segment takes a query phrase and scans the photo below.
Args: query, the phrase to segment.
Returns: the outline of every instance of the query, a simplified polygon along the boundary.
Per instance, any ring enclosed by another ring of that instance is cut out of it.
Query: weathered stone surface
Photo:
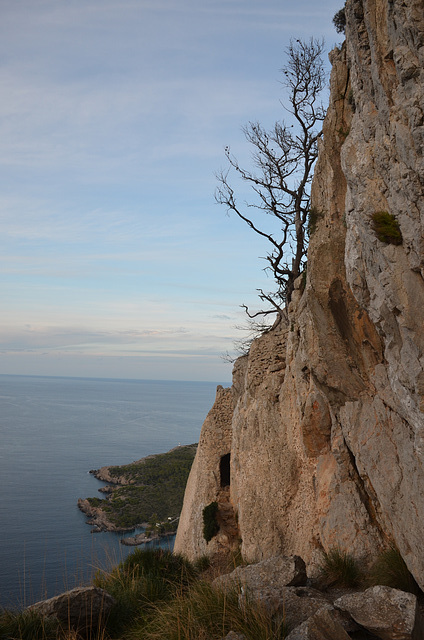
[[[324,606],[329,605],[328,598],[317,590],[305,587],[285,587],[279,594],[274,591],[268,592],[265,589],[259,597],[269,612],[273,615],[279,615],[283,616],[288,628],[293,629],[307,620]]]
[[[225,637],[223,640],[246,640],[244,635],[233,632],[235,631],[230,631]]]
[[[334,606],[349,613],[356,622],[383,640],[416,640],[424,638],[424,630],[423,621],[419,612],[416,595],[383,586],[375,586],[363,592],[343,596],[334,602]]]
[[[102,589],[95,587],[79,587],[71,590],[60,595],[47,600],[36,603],[29,608],[35,610],[47,617],[56,617],[66,629],[69,628],[85,632],[98,627],[100,623],[106,619],[115,601],[107,592]]]
[[[300,557],[296,556],[289,557],[283,556],[277,556],[268,559],[256,564],[238,567],[232,572],[219,577],[214,581],[215,587],[224,588],[241,585],[256,595],[262,588],[279,588],[287,586],[297,586],[304,585],[307,579],[305,562]]]
[[[310,457],[316,457],[329,451],[331,443],[331,426],[332,422],[328,403],[324,395],[312,386],[306,398],[301,424],[302,437],[306,455]]]
[[[346,0],[346,44],[332,52],[331,95],[312,188],[312,203],[321,214],[309,245],[306,287],[298,281],[288,312],[288,324],[283,323],[253,342],[249,354],[236,362],[233,375],[232,404],[225,409],[225,451],[231,452],[230,500],[237,515],[242,555],[251,563],[280,554],[302,556],[312,574],[321,551],[336,545],[368,563],[394,541],[419,585],[424,589],[424,539],[421,526],[424,509],[424,16],[421,0]],[[208,418],[190,480],[176,548],[192,558],[209,551],[201,535],[201,509],[219,491],[219,449],[217,435],[222,432]],[[402,245],[385,244],[378,239],[372,226],[372,214],[381,210],[397,216],[403,239]]]
[[[240,600],[248,598],[261,603],[271,616],[283,616],[290,629],[296,627],[309,618],[324,606],[330,604],[330,600],[321,591],[305,586],[288,586],[292,585],[303,585],[306,581],[305,565],[302,559],[298,557],[273,557],[262,562],[244,567],[239,567],[231,573],[221,576],[214,581],[215,586],[224,590],[234,588],[240,590]]]
[[[203,518],[202,513],[205,506],[217,500],[221,491],[220,470],[220,459],[231,451],[231,423],[234,406],[234,395],[231,389],[226,389],[218,386],[214,405],[206,418],[201,431],[197,453],[187,483],[183,507],[180,518],[174,549],[175,553],[184,553],[191,561],[202,555],[212,554],[228,543],[227,536],[219,534],[208,545],[203,537]]]
[[[335,614],[335,610],[331,607],[326,607],[321,609],[306,621],[289,633],[285,640],[349,640],[350,636],[346,632]]]
[[[340,423],[346,443],[355,459],[359,473],[383,516],[388,531],[394,538],[408,566],[422,587],[424,572],[423,540],[417,528],[424,506],[423,444],[424,422],[422,389],[424,341],[423,320],[424,298],[424,207],[423,188],[424,162],[422,136],[424,120],[424,16],[421,0],[409,0],[400,3],[379,0],[361,3],[354,1],[346,3],[347,23],[346,41],[352,93],[356,107],[349,133],[341,149],[341,163],[347,186],[345,207],[346,231],[345,265],[347,282],[360,307],[366,310],[381,340],[384,358],[367,376],[367,392],[360,397],[352,398],[340,409]],[[370,216],[377,211],[386,211],[397,216],[404,242],[400,246],[386,245],[377,239],[370,223]]]

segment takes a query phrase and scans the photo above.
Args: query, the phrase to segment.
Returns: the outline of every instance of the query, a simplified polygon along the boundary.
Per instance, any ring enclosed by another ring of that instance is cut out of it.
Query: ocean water
[[[27,605],[88,581],[95,570],[117,562],[132,550],[119,543],[121,535],[110,533],[91,534],[84,515],[77,508],[77,499],[96,495],[102,484],[88,472],[105,465],[125,464],[150,454],[165,452],[179,444],[189,444],[198,441],[202,423],[215,398],[216,384],[207,382],[181,382],[34,377],[0,375],[0,606],[7,607]]]

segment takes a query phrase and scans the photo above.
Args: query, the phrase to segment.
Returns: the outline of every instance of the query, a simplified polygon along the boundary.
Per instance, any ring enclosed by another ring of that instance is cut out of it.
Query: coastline
[[[92,506],[89,502],[89,499],[83,499],[79,498],[77,504],[78,508],[87,516],[86,524],[87,524],[93,527],[91,533],[111,532],[120,533],[133,531],[136,527],[136,525],[132,527],[118,527],[115,525],[108,519],[106,513],[101,508]],[[145,523],[144,523],[138,526],[145,526]]]
[[[79,498],[77,505],[87,518],[86,523],[92,527],[91,533],[111,532],[116,533],[129,533],[139,528],[145,529],[141,533],[120,539],[121,544],[128,546],[136,546],[175,535],[181,509],[187,479],[197,448],[197,443],[175,447],[166,453],[149,455],[126,465],[112,466],[104,466],[99,469],[90,470],[90,474],[106,485],[98,489],[104,498]]]
[[[137,546],[148,543],[161,540],[176,535],[176,531],[173,531],[161,534],[156,534],[152,536],[146,536],[144,532],[134,535],[136,536],[123,538],[120,541],[121,544],[127,546]]]

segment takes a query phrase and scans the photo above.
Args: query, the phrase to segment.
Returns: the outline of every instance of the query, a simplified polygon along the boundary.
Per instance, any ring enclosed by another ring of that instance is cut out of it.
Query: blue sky
[[[291,38],[324,37],[327,51],[340,39],[332,25],[332,16],[342,6],[340,0],[318,3],[314,0],[142,0],[2,0],[0,11],[0,180],[1,268],[0,373],[42,375],[231,381],[231,366],[220,357],[241,335],[237,327],[245,322],[240,303],[257,306],[256,289],[271,284],[263,272],[266,244],[214,202],[215,173],[225,167],[223,149],[226,144],[247,165],[250,153],[240,128],[251,119],[267,126],[284,116],[280,103],[284,96],[279,69],[284,65],[284,50]]]

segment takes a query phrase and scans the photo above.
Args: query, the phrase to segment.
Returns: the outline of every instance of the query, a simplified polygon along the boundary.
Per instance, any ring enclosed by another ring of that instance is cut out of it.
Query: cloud
[[[260,76],[245,55],[259,56],[247,47],[244,39],[261,28],[292,32],[292,19],[305,23],[303,4],[289,10],[274,0],[257,7],[227,1],[204,6],[185,2],[144,3],[92,2],[77,6],[44,2],[34,10],[31,2],[18,3],[28,8],[6,11],[3,39],[6,62],[0,71],[3,97],[0,107],[1,163],[8,167],[25,167],[57,173],[59,169],[72,171],[78,180],[128,181],[129,177],[163,179],[160,164],[178,156],[179,160],[213,157],[227,141],[225,131],[240,127],[247,119],[274,113],[278,107],[278,59],[272,69],[263,69]],[[172,184],[181,177],[169,171],[165,182]],[[309,16],[322,13],[308,5]],[[223,137],[217,148],[217,134],[220,130]]]
[[[181,355],[186,354],[206,353],[219,355],[222,351],[233,340],[233,336],[223,335],[219,336],[213,333],[204,333],[183,327],[155,328],[139,330],[135,329],[95,330],[89,327],[44,326],[38,325],[31,326],[27,324],[21,327],[4,326],[0,328],[0,349],[3,353],[30,352],[49,353],[47,352],[66,353],[78,352],[82,354],[115,355],[119,353],[126,356],[134,355],[160,353],[175,354]]]
[[[163,181],[164,163],[168,164],[174,160],[215,158],[221,151],[225,139],[222,123],[237,121],[236,128],[247,119],[247,103],[252,114],[275,108],[275,96],[268,96],[264,86],[251,80],[224,79],[220,77],[179,78],[172,81],[150,80],[148,86],[134,78],[117,86],[112,82],[99,86],[84,82],[65,86],[44,80],[36,82],[30,78],[17,76],[13,70],[0,72],[0,78],[6,98],[0,103],[0,133],[2,140],[0,162],[8,173],[14,168],[31,168],[40,175],[47,170],[55,175],[62,171],[70,171],[78,182],[94,181],[99,184],[109,182],[126,184],[131,177],[142,182]],[[171,186],[181,179],[182,173],[169,172],[164,182]],[[222,129],[222,141],[217,144],[216,132]]]
[[[18,365],[38,372],[36,358],[55,363],[53,371],[67,371],[61,361],[106,375],[104,368],[93,365],[97,357],[107,358],[116,373],[118,358],[140,365],[157,357],[176,368],[187,360],[199,362],[194,353],[205,353],[204,365],[232,342],[239,303],[256,301],[255,288],[268,288],[258,255],[265,255],[264,243],[214,204],[215,173],[224,163],[223,146],[229,143],[241,162],[251,160],[240,126],[256,118],[268,126],[282,114],[278,100],[283,96],[278,73],[289,36],[321,31],[322,25],[331,25],[332,0],[324,8],[309,0],[300,0],[289,8],[279,0],[204,0],[83,0],[38,0],[5,0],[0,25],[0,80],[3,90],[0,105],[0,223],[2,322],[1,344],[8,354],[32,353]],[[2,360],[12,367],[13,356]]]
[[[146,342],[150,344],[154,342],[159,343],[188,333],[187,329],[180,327],[163,329],[127,330],[94,330],[90,328],[78,327],[54,326],[47,327],[26,325],[21,328],[3,326],[0,330],[0,347],[5,351],[35,349],[71,349],[76,346],[82,348],[91,348],[95,345],[108,345],[112,347],[118,345],[134,345]]]

